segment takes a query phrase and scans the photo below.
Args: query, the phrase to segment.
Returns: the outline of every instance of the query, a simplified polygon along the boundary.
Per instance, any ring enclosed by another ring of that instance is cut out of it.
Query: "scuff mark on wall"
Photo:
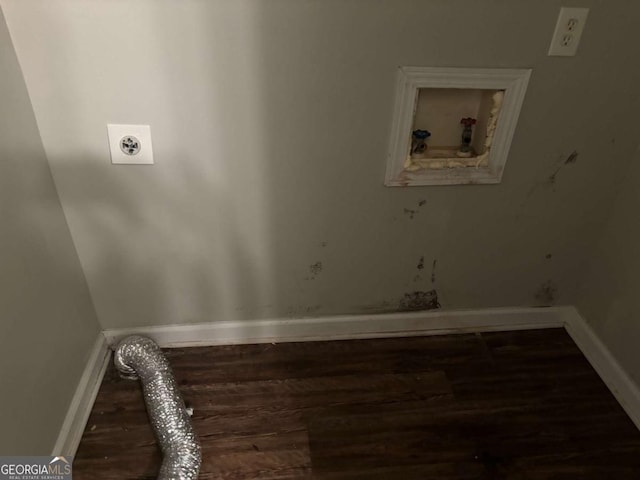
[[[575,149],[568,157],[565,161],[564,163],[565,165],[570,164],[577,162],[578,156],[579,155],[577,151]]]
[[[418,202],[418,206],[421,207],[425,205],[427,200],[423,199]]]
[[[416,291],[404,294],[398,305],[398,311],[416,311],[438,309],[440,306],[436,290],[427,291]]]
[[[424,268],[424,256],[421,256],[418,263],[417,268],[419,270],[423,270]]]
[[[577,162],[579,153],[575,150],[565,158],[563,155],[557,155],[555,162],[554,160],[555,169],[552,174],[542,179],[538,179],[527,192],[524,197],[520,207],[523,208],[534,195],[541,189],[555,191],[555,184],[559,173],[565,165],[575,164]]]
[[[549,181],[551,184],[555,184],[556,178],[558,174],[564,166],[576,163],[578,158],[578,153],[575,149],[556,169],[553,174],[549,177]]]
[[[535,294],[535,298],[537,302],[546,305],[551,305],[555,302],[557,295],[557,288],[554,283],[550,279],[539,287]]]
[[[548,253],[545,257],[546,259],[550,259],[552,258],[552,254],[550,253]]]
[[[434,259],[432,265],[431,282],[432,284],[435,283],[436,279],[436,274],[435,276],[437,259]]]

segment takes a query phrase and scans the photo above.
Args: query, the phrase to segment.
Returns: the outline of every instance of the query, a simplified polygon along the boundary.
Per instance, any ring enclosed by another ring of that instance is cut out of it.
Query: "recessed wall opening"
[[[461,168],[488,168],[488,155],[497,125],[505,90],[487,89],[431,88],[419,88],[417,94],[415,112],[411,132],[428,132],[424,149],[412,148],[417,143],[413,137],[408,149],[405,169],[411,171],[424,169]],[[461,151],[464,130],[469,130],[471,141],[467,152]],[[472,119],[466,123],[473,123],[467,127],[463,120]]]
[[[396,87],[396,98],[385,182],[386,186],[408,186],[500,183],[530,74],[530,70],[417,67],[400,67]]]

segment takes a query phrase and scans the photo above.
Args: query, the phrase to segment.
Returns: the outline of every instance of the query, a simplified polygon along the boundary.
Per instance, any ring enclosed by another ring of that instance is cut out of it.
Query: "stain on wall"
[[[323,270],[323,263],[320,261],[316,261],[316,262],[308,266],[310,274],[310,275],[306,277],[305,276],[305,280],[314,280]]]
[[[550,280],[540,285],[534,296],[537,303],[547,306],[548,305],[553,305],[557,297],[557,286]]]
[[[530,305],[539,282],[551,277],[562,292],[562,302],[572,302],[574,278],[587,268],[590,235],[606,217],[618,176],[637,146],[639,63],[627,61],[626,46],[640,43],[640,2],[612,0],[588,21],[589,41],[574,59],[551,61],[544,54],[558,11],[547,2],[464,1],[465,16],[456,2],[413,1],[395,2],[321,2],[206,2],[183,0],[178,8],[153,0],[29,2],[2,0],[62,204],[103,328],[122,328],[227,319],[244,320],[284,316],[289,305],[324,305],[321,314],[357,313],[357,306],[389,301],[396,305],[404,292],[432,290],[427,272],[414,284],[416,258],[400,259],[403,251],[438,259],[437,284],[448,308]],[[382,181],[399,64],[532,67],[534,71],[520,115],[503,180],[499,185],[385,188]],[[156,165],[145,169],[112,167],[102,125],[115,119],[152,124]],[[121,76],[118,53],[135,43],[141,52],[134,79]],[[325,262],[321,281],[300,281],[317,259]],[[563,164],[556,179],[563,191],[554,195],[548,178]],[[616,169],[601,168],[607,158],[615,159]],[[284,64],[297,75],[282,77]],[[545,251],[554,252],[554,262],[544,261]],[[524,197],[537,184],[538,188],[523,206]],[[233,38],[233,50],[218,38]],[[332,243],[319,254],[322,239]],[[595,0],[584,0],[584,7],[599,5]],[[526,26],[509,19],[527,17]],[[139,284],[145,284],[145,295],[137,295]]]
[[[410,218],[408,219],[413,219],[416,214],[417,216],[418,212],[419,211],[412,209],[404,208],[403,211],[404,214]]]
[[[404,312],[411,311],[417,311],[438,309],[441,306],[438,300],[438,296],[435,289],[430,291],[416,291],[404,294],[400,301],[397,309]]]

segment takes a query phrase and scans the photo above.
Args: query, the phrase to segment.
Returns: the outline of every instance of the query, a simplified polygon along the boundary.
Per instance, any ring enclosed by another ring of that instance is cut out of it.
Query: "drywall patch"
[[[541,285],[535,293],[535,297],[536,301],[544,305],[552,305],[555,301],[557,297],[557,288],[553,282],[550,280]]]
[[[398,306],[398,311],[416,311],[438,309],[440,306],[436,289],[428,291],[416,291],[404,294],[404,295],[400,300]]]

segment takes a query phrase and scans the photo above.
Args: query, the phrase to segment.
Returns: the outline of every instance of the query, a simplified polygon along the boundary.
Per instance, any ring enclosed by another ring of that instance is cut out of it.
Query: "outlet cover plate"
[[[577,52],[581,37],[586,24],[589,8],[574,8],[562,7],[559,14],[548,54],[550,56],[575,56]]]
[[[107,127],[111,159],[112,164],[154,164],[150,126],[148,125],[130,125],[108,124]],[[135,141],[137,148],[135,154],[128,154],[122,146],[123,139],[128,139],[127,144],[131,144],[131,140]]]

